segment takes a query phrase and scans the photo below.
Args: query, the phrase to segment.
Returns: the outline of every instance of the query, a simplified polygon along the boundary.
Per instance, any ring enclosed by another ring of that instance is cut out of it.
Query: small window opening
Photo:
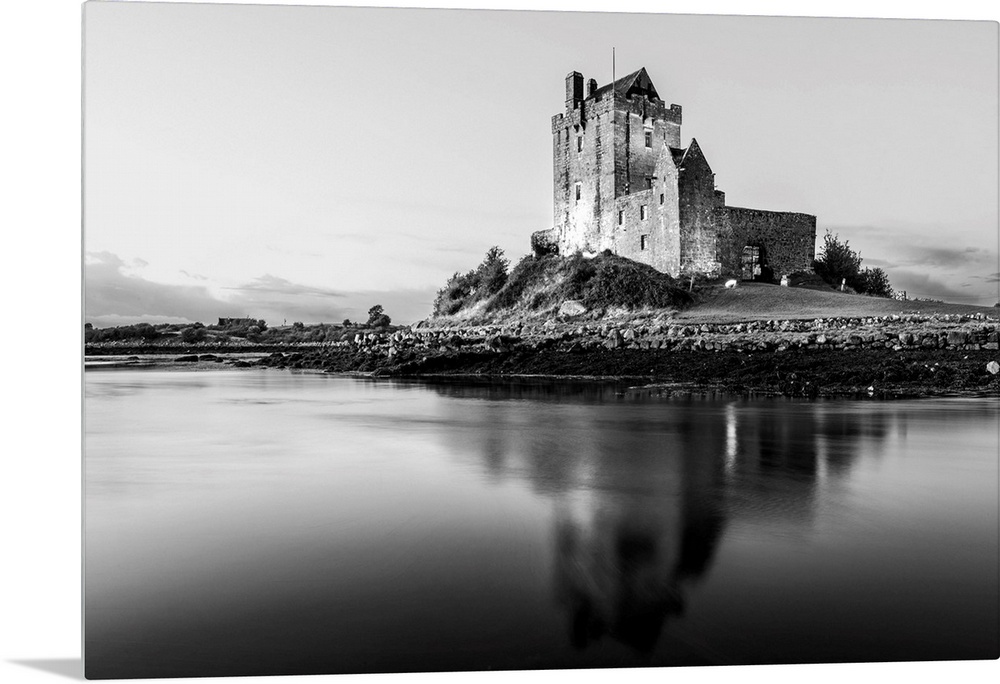
[[[583,137],[581,136],[577,136],[577,150],[578,152],[582,152],[583,146]]]
[[[646,250],[648,245],[648,235],[641,235],[640,238],[640,250]]]
[[[622,225],[623,223],[624,215],[624,211],[619,211],[618,214],[618,225]]]
[[[646,220],[647,216],[647,206],[645,205],[641,205],[640,208],[640,220]]]
[[[576,200],[580,200],[582,195],[582,190],[581,183],[577,182],[575,185],[575,198]]]
[[[646,177],[645,180],[646,189],[652,189],[653,185],[653,178],[651,177]]]
[[[663,193],[661,193],[659,197],[659,201],[660,205],[663,205],[665,200],[665,197]]]
[[[652,132],[650,131],[646,131],[645,134],[645,147],[647,148],[651,148],[652,146]]]

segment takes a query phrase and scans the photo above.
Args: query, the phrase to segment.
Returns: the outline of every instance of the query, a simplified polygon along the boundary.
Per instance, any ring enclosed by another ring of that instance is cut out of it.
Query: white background
[[[4,363],[2,429],[3,470],[0,480],[3,534],[0,618],[0,682],[51,682],[81,677],[81,399],[80,82],[81,9],[78,0],[23,0],[4,3],[0,12],[2,120],[0,216],[4,239],[0,356]],[[270,683],[316,681],[359,682],[510,682],[525,676],[541,682],[593,682],[625,676],[631,681],[715,682],[720,681],[779,682],[859,680],[994,681],[1000,671],[996,660],[991,662],[716,668],[529,673],[470,673],[293,678],[240,678]],[[554,9],[793,15],[834,16],[994,19],[999,13],[984,2],[750,2],[585,2],[442,2],[347,3],[367,5]],[[271,2],[275,4],[332,4],[320,2]]]

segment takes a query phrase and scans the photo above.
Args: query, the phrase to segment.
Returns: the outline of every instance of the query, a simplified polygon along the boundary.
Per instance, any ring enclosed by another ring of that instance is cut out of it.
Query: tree
[[[856,292],[875,296],[891,298],[893,293],[887,274],[880,268],[861,268],[862,258],[860,254],[849,247],[848,241],[841,242],[838,235],[832,234],[827,229],[824,239],[824,244],[819,256],[813,263],[814,270],[826,282],[836,287],[844,283]]]
[[[507,279],[509,262],[504,256],[504,251],[497,246],[493,246],[487,252],[483,261],[476,269],[476,285],[483,288],[487,295],[495,294],[503,287]]]
[[[204,326],[198,322],[193,325],[184,329],[181,333],[181,341],[187,344],[191,344],[204,341],[207,336],[207,332]]]
[[[852,287],[859,292],[874,296],[889,298],[894,297],[894,292],[889,282],[887,274],[880,268],[866,268],[857,275],[855,283]]]
[[[380,305],[375,305],[369,309],[368,313],[369,317],[368,322],[368,327],[386,327],[390,325],[391,321],[390,317],[384,313],[384,308]]]
[[[827,230],[824,236],[824,244],[819,256],[814,262],[814,270],[827,282],[837,287],[845,280],[849,282],[856,278],[860,270],[862,260],[860,254],[850,248],[847,240],[841,242],[838,235]]]

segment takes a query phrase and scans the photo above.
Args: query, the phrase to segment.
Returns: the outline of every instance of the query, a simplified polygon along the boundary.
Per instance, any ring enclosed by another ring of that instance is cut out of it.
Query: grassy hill
[[[506,275],[497,278],[496,261],[489,258],[479,268],[463,275],[456,273],[439,293],[434,305],[434,320],[478,324],[553,317],[566,302],[574,302],[591,318],[602,316],[614,310],[678,310],[693,303],[694,297],[674,279],[647,265],[604,252],[589,259],[578,254],[566,258],[550,255],[540,257],[526,256]]]
[[[676,315],[677,319],[694,322],[727,322],[774,319],[808,319],[838,317],[868,317],[907,313],[930,314],[963,314],[980,313],[1000,318],[1000,309],[995,308],[925,301],[904,301],[846,293],[834,290],[792,287],[781,287],[767,284],[745,282],[732,289],[716,286],[703,288],[699,291],[697,303]]]
[[[1000,309],[929,301],[903,301],[836,291],[810,272],[793,278],[793,288],[762,283],[740,282],[736,288],[725,288],[722,281],[700,281],[690,293],[687,280],[677,280],[650,267],[607,252],[588,259],[578,254],[564,258],[552,255],[540,257],[525,256],[508,274],[498,252],[491,252],[481,266],[465,274],[456,273],[438,294],[431,321],[448,325],[474,325],[550,319],[559,315],[586,320],[655,316],[693,323],[799,319],[872,317],[896,314],[964,314],[979,313],[1000,318]]]

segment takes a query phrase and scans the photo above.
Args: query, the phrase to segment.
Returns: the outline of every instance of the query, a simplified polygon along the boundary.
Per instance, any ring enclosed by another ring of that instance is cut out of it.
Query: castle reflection
[[[832,486],[848,475],[862,441],[880,441],[891,431],[894,413],[848,409],[835,403],[684,398],[660,398],[611,386],[585,385],[547,386],[515,385],[482,387],[466,386],[437,387],[442,396],[486,401],[446,403],[460,429],[448,432],[449,449],[464,456],[473,452],[490,478],[519,480],[552,498],[554,515],[553,586],[555,599],[566,611],[568,638],[581,650],[607,637],[642,653],[653,651],[670,617],[682,614],[694,586],[708,573],[730,526],[762,525],[788,535],[814,522],[819,486]],[[537,412],[537,402],[559,397],[558,422],[551,411]]]

